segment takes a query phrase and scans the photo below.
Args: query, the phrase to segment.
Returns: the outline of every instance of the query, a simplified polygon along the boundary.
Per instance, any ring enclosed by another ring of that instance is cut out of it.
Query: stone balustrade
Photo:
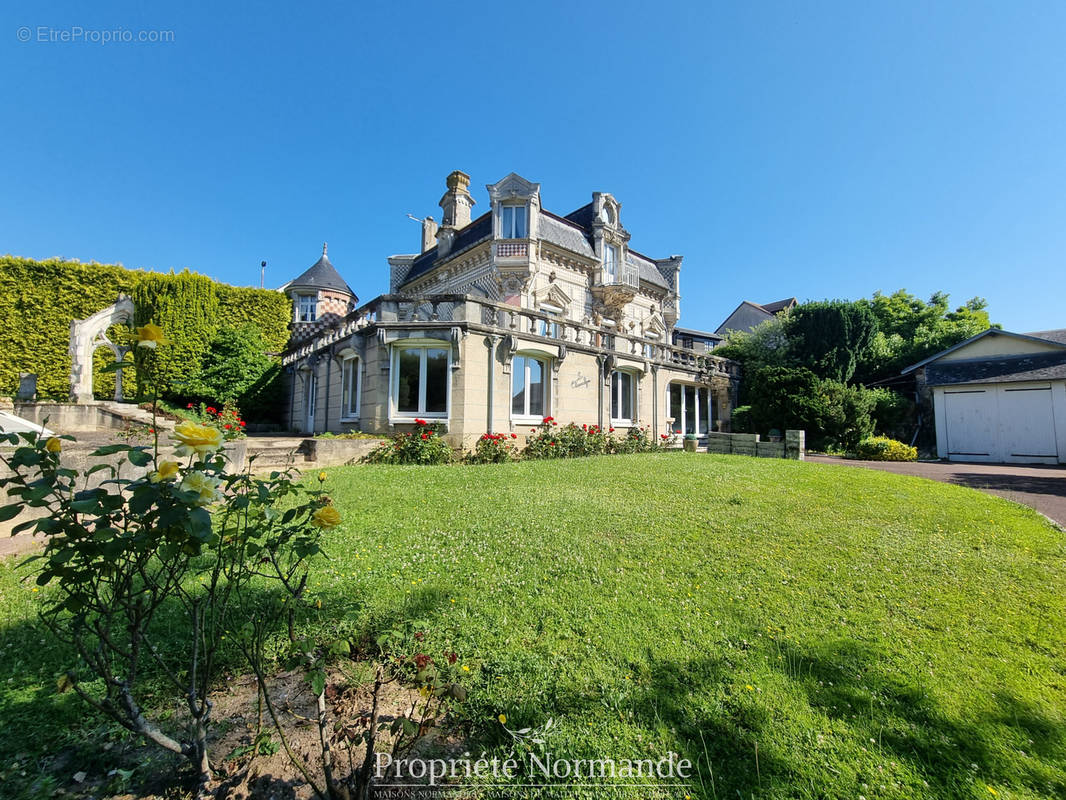
[[[577,345],[658,364],[674,366],[728,378],[738,378],[738,366],[727,359],[675,346],[659,340],[623,332],[613,328],[592,325],[531,309],[520,308],[466,295],[435,295],[427,299],[398,295],[382,295],[356,309],[331,329],[290,349],[284,356],[284,364],[292,364],[371,325],[387,328],[413,324],[451,326],[456,324],[485,333],[539,338],[551,343]]]

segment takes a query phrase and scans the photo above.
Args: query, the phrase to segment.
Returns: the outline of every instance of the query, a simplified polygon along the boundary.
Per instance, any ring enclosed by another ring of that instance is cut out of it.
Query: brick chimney
[[[441,227],[460,229],[469,224],[471,220],[471,209],[475,202],[469,192],[470,176],[456,169],[446,177],[447,190],[439,202],[443,212]]]
[[[421,252],[425,252],[436,245],[436,237],[438,226],[436,222],[432,216],[428,216],[422,220],[422,239]]]

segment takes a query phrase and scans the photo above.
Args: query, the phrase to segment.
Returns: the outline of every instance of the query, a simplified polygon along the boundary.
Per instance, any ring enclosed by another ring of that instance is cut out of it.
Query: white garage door
[[[1047,384],[1021,387],[1002,387],[944,389],[944,419],[949,460],[995,461],[1026,463],[1056,463],[1058,458],[1051,386]]]

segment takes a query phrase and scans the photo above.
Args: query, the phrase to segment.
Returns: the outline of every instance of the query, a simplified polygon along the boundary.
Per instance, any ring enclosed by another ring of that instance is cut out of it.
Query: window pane
[[[426,349],[426,401],[425,413],[444,413],[447,409],[448,371],[448,351],[444,349]]]
[[[512,413],[516,415],[525,415],[525,390],[526,358],[519,356],[513,357],[512,368]]]
[[[342,415],[349,412],[351,404],[351,394],[350,381],[352,370],[352,360],[347,360],[342,362],[342,401],[341,405],[342,411]]]
[[[515,226],[514,238],[526,238],[526,207],[514,207]]]
[[[514,225],[514,207],[510,206],[503,206],[502,210],[501,233],[501,238],[514,238],[512,234]]]
[[[672,427],[674,433],[680,433],[682,429],[682,414],[681,393],[682,387],[672,383],[669,388],[669,414],[673,419]]]
[[[709,414],[707,389],[699,389],[698,392],[700,408],[698,432],[702,434],[708,433],[708,424]]]
[[[345,407],[350,415],[354,415],[358,407],[358,399],[359,362],[353,359],[346,362],[349,367],[349,375],[346,385],[348,396],[348,402]]]
[[[396,405],[397,411],[409,413],[418,413],[418,408],[420,377],[421,349],[406,349],[400,351],[398,358],[399,364]]]
[[[543,416],[545,412],[545,393],[544,370],[543,362],[533,359],[529,359],[529,414]]]
[[[621,409],[622,411],[621,418],[629,420],[633,418],[632,408],[633,390],[632,381],[633,379],[631,373],[619,373],[620,383]]]
[[[695,387],[689,386],[684,386],[685,417],[684,432],[686,434],[695,433],[696,409]]]
[[[610,413],[612,419],[618,419],[620,407],[619,402],[619,395],[620,373],[616,372],[612,372],[611,377],[611,409]]]

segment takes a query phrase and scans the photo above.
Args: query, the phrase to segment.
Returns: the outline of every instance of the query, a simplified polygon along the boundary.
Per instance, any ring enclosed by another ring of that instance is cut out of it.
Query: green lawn
[[[689,794],[705,798],[1023,798],[1066,797],[1066,537],[1032,511],[974,491],[881,472],[791,462],[670,453],[477,467],[353,467],[330,470],[327,485],[346,522],[328,537],[331,558],[318,569],[311,591],[324,607],[311,626],[364,632],[385,629],[401,619],[424,620],[426,653],[454,650],[469,670],[471,697],[464,708],[474,748],[504,745],[496,714],[506,714],[510,728],[557,723],[549,748],[558,757],[657,757],[672,749],[700,765]],[[49,642],[30,626],[37,596],[8,563],[0,567],[0,601],[5,629],[0,647],[0,784],[16,755],[25,769],[39,751],[57,748],[95,724],[71,696],[54,695],[54,665],[41,663]]]

